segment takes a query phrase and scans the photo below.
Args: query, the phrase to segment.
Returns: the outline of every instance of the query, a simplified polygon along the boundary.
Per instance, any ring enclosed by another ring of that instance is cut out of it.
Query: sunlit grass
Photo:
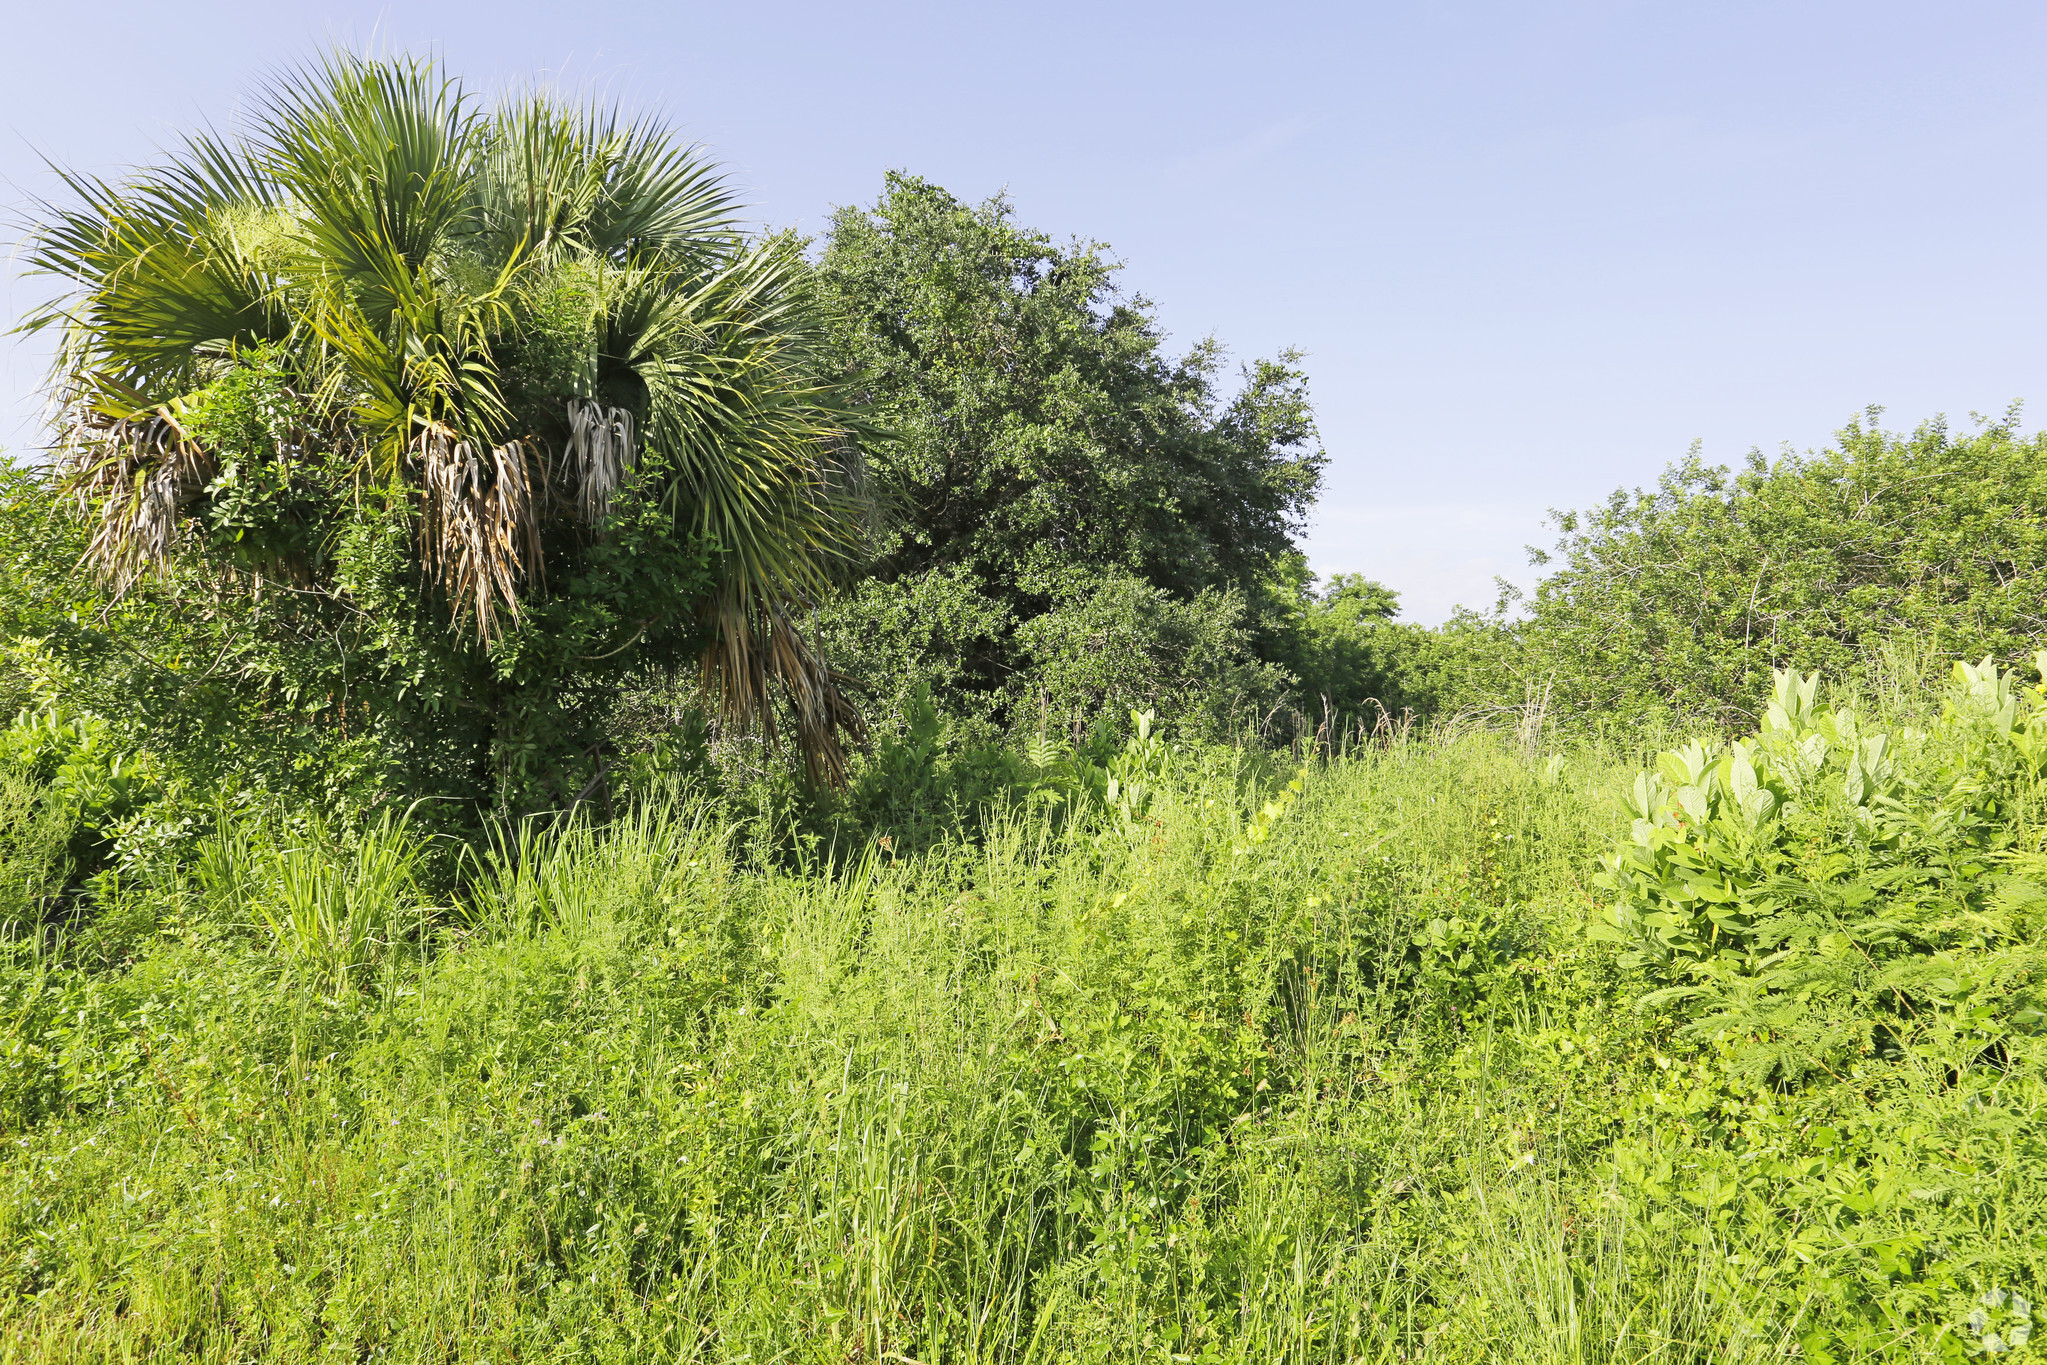
[[[899,859],[878,847],[827,872],[752,864],[715,807],[649,807],[610,827],[516,828],[467,863],[455,905],[405,930],[402,826],[374,829],[308,872],[294,846],[222,832],[185,884],[151,888],[162,929],[122,971],[20,966],[8,980],[1,1360],[238,1359],[857,1361],[1695,1361],[1940,1356],[1924,1322],[1939,1314],[1927,1198],[1845,1215],[1873,1168],[1939,1145],[1975,1170],[1985,1225],[2007,1238],[2037,1226],[2033,1176],[1987,1159],[2030,1134],[2037,1072],[2015,1064],[1998,1084],[1999,1128],[1936,1077],[1895,1084],[1887,1112],[1939,1139],[1799,1166],[1817,1108],[1729,1086],[1708,1049],[1677,1050],[1584,932],[1591,858],[1616,827],[1619,760],[1582,750],[1551,756],[1482,733],[1368,750],[1318,765],[1259,842],[1246,834],[1266,798],[1228,754],[1182,755],[1139,816],[1059,828],[1030,811],[989,818],[980,841]],[[1896,1324],[1861,1314],[1873,1253],[1824,1248],[1894,1242]],[[1756,1153],[1722,1198],[1694,1178],[1715,1143]],[[2035,1254],[2005,1245],[1979,1268],[2018,1283]],[[1786,1265],[1794,1233],[1822,1259]]]

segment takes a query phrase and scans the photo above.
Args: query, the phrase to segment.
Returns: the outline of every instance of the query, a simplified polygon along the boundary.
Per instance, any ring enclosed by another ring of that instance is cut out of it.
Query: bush
[[[1929,1037],[1960,1034],[1994,1049],[2011,1030],[2047,1026],[2038,995],[2047,965],[2036,944],[2047,904],[2047,863],[2027,843],[2047,764],[2047,686],[2021,693],[1991,660],[1958,666],[1947,708],[1931,731],[1874,729],[1853,708],[1817,704],[1818,678],[1780,672],[1762,732],[1724,747],[1695,741],[1637,777],[1630,793],[1633,836],[1609,861],[1602,880],[1617,895],[1603,930],[1668,985],[1649,999],[1686,1006],[1688,1036],[1738,1038],[1743,1069],[1756,1079],[1798,1080],[1814,1072],[1837,1073],[1856,1057],[1895,1056]]]
[[[1233,592],[1208,591],[1184,602],[1135,578],[1119,577],[1088,583],[1058,597],[1050,610],[1023,623],[1017,633],[1025,664],[1007,685],[1015,729],[1037,725],[1079,736],[1097,715],[1119,716],[1142,709],[1174,718],[1175,727],[1191,738],[1210,741],[1256,733],[1268,713],[1284,699],[1290,678],[1280,667],[1257,659],[1246,602]]]
[[[985,738],[1002,730],[1004,687],[1012,665],[1010,637],[1016,622],[1007,605],[982,593],[974,577],[962,568],[932,570],[888,582],[868,577],[839,599],[822,605],[813,619],[818,645],[860,694],[872,727],[885,732],[919,689],[946,720]]]
[[[1396,732],[1418,723],[1445,720],[1472,706],[1495,709],[1507,680],[1499,664],[1507,641],[1498,625],[1467,614],[1436,630],[1397,620],[1399,594],[1358,574],[1338,574],[1317,591],[1303,557],[1296,556],[1288,571],[1265,594],[1257,617],[1261,652],[1291,673],[1290,701],[1301,721],[1330,743]]]
[[[1738,475],[1691,458],[1670,469],[1654,491],[1617,492],[1602,508],[1559,517],[1558,566],[1539,585],[1491,690],[1513,703],[1529,692],[1551,694],[1555,710],[1593,724],[1627,727],[1647,718],[1698,717],[1719,728],[1745,724],[1776,668],[1795,668],[1861,683],[1880,671],[1891,646],[1937,660],[1991,656],[2015,665],[2047,640],[2047,435],[2021,438],[2011,417],[1959,438],[1937,421],[1901,437],[1877,429],[1874,414],[1842,430],[1835,448],[1769,463],[1758,453]]]
[[[1153,710],[1181,734],[1207,740],[1251,732],[1286,697],[1290,678],[1280,666],[1260,661],[1251,615],[1243,598],[1230,591],[1209,591],[1184,601],[1131,575],[1089,576],[1053,596],[1043,611],[1019,619],[1004,603],[983,594],[964,570],[938,569],[887,583],[869,579],[845,598],[821,608],[816,619],[819,639],[869,701],[878,730],[888,733],[915,694],[921,694],[945,721],[954,741],[973,745],[1050,733],[1078,743],[1102,717],[1115,727],[1132,711]]]

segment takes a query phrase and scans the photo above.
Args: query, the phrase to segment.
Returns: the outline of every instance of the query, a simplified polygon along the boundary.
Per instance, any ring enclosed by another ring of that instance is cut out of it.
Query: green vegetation
[[[901,1362],[1684,1362],[2028,1359],[2047,1260],[2047,643],[2040,626],[2041,439],[1849,427],[1837,449],[1730,474],[1696,464],[1576,519],[1527,611],[1406,624],[1389,589],[1353,575],[1318,584],[1293,541],[1323,467],[1298,356],[1251,365],[1228,396],[1214,342],[1177,360],[1094,244],[1066,248],[906,175],[815,243],[744,237],[712,170],[656,126],[527,94],[488,111],[426,64],[337,58],[273,91],[245,141],[197,139],[162,166],[46,209],[31,259],[76,287],[35,325],[62,327],[60,465],[0,475],[0,943],[0,1360]]]
[[[1964,1359],[2023,1337],[2047,1256],[2037,931],[2047,885],[2041,804],[2047,693],[1979,669],[1917,730],[1885,731],[1788,677],[1763,735],[1670,753],[1641,778],[1590,751],[1531,757],[1490,732],[1446,733],[1298,764],[1135,737],[1091,780],[1074,754],[1042,789],[1096,795],[1012,805],[966,842],[898,859],[887,837],[838,867],[758,861],[761,832],[700,801],[652,802],[609,824],[523,825],[478,852],[452,899],[407,874],[419,851],[400,822],[345,837],[226,821],[184,862],[107,891],[100,917],[18,950],[8,975],[7,1358],[315,1358],[335,1350],[412,1359],[1455,1360]]]
[[[832,320],[832,361],[892,439],[873,450],[868,467],[882,505],[862,585],[828,608],[823,628],[832,658],[891,714],[922,683],[947,713],[984,731],[1061,727],[1147,705],[1213,734],[1253,721],[1285,697],[1288,678],[1260,662],[1254,604],[1287,559],[1325,464],[1296,354],[1248,367],[1235,396],[1218,393],[1223,351],[1211,338],[1180,359],[1168,356],[1144,300],[1121,296],[1100,244],[1056,245],[1016,225],[1004,199],[971,208],[922,180],[893,174],[875,209],[836,214],[815,274]]]
[[[1604,507],[1559,518],[1558,564],[1534,594],[1527,619],[1462,669],[1465,685],[1493,691],[1547,691],[1555,705],[1625,724],[1649,717],[1689,716],[1730,727],[1752,722],[1774,668],[1797,667],[1874,686],[1926,659],[1997,657],[2012,665],[2028,659],[2047,634],[2041,611],[2047,566],[2047,436],[2021,437],[2015,412],[1960,438],[1938,421],[1902,437],[1876,428],[1876,412],[1842,430],[1836,448],[1768,463],[1757,453],[1739,475],[1690,458],[1671,468],[1654,491],[1617,492]]]
[[[295,749],[314,731],[354,732],[373,798],[403,790],[518,811],[562,805],[603,770],[601,719],[627,675],[698,659],[725,712],[742,723],[760,713],[780,683],[811,769],[836,777],[847,706],[790,619],[825,587],[859,539],[837,452],[853,433],[838,396],[807,357],[818,331],[788,242],[747,243],[714,170],[658,126],[528,93],[487,110],[430,64],[337,56],[267,92],[245,137],[202,136],[121,184],[68,176],[73,203],[47,208],[28,260],[70,288],[27,323],[62,337],[53,386],[69,490],[92,512],[83,548],[116,598],[148,575],[192,649],[151,661],[161,673],[217,655],[210,677],[232,679],[232,733],[268,731]],[[214,599],[192,624],[191,595]]]

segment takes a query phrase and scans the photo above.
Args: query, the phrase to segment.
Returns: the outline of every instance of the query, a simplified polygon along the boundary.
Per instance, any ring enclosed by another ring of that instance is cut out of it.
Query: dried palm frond
[[[455,617],[472,617],[480,638],[488,641],[498,633],[498,612],[502,607],[515,621],[520,614],[519,584],[542,573],[542,554],[525,441],[514,440],[495,446],[470,440],[438,425],[421,433],[411,445],[422,492],[423,516],[420,536],[422,563],[447,594]]]
[[[714,642],[701,659],[702,681],[727,721],[744,730],[758,725],[771,743],[778,738],[773,699],[777,684],[787,701],[795,729],[794,739],[812,783],[843,785],[846,774],[846,753],[841,735],[860,741],[865,735],[862,719],[846,693],[844,677],[826,664],[791,621],[786,604],[770,602],[748,608],[736,593],[727,592],[711,608]]]
[[[99,521],[85,557],[115,594],[123,593],[145,572],[166,566],[176,541],[180,511],[197,497],[216,472],[213,461],[166,409],[108,422],[79,418],[66,436],[64,459],[70,492],[83,512]]]
[[[565,462],[573,483],[574,504],[578,518],[595,527],[609,515],[611,500],[636,462],[633,415],[625,408],[607,407],[600,402],[571,399],[568,405],[570,433]]]

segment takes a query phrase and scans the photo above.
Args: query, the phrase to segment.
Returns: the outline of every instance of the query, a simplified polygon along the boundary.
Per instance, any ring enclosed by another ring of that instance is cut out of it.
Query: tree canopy
[[[867,467],[878,505],[870,571],[877,586],[932,580],[981,645],[945,666],[958,686],[990,694],[1032,664],[1018,627],[1052,610],[1099,611],[1100,583],[1126,577],[1136,588],[1111,594],[1152,616],[1210,593],[1215,610],[1239,615],[1288,554],[1317,492],[1324,463],[1297,354],[1248,365],[1236,390],[1224,392],[1224,351],[1212,338],[1172,356],[1146,300],[1119,291],[1116,265],[1099,242],[1059,244],[1018,224],[1005,198],[970,206],[925,179],[892,173],[877,204],[836,213],[816,268],[819,293],[833,317],[829,360],[890,440],[875,447]],[[871,613],[891,614],[878,588],[870,591]],[[1071,638],[1063,626],[1036,633]]]
[[[1040,596],[1074,573],[1116,566],[1183,596],[1226,583],[1249,587],[1288,549],[1317,493],[1323,465],[1303,376],[1293,353],[1249,367],[1236,394],[1221,394],[1222,347],[1210,338],[1180,357],[1169,356],[1147,301],[1118,291],[1115,266],[1099,242],[1057,247],[1046,235],[1017,226],[1004,198],[970,207],[924,179],[893,173],[875,207],[837,212],[817,271],[822,292],[834,310],[833,357],[894,440],[876,452],[871,471],[890,512],[877,541],[875,572],[884,579],[953,564]]]
[[[1774,668],[1817,670],[1836,680],[1863,677],[1894,646],[1935,658],[2026,658],[2047,631],[2047,435],[2021,436],[2014,415],[1963,436],[1937,420],[1904,435],[1883,432],[1872,414],[1843,428],[1834,448],[1768,461],[1758,452],[1740,472],[1705,464],[1696,455],[1672,467],[1654,489],[1619,490],[1602,506],[1556,518],[1562,536],[1522,623],[1478,646],[1494,654],[1492,690],[1551,689],[1556,704],[1586,715],[1744,715],[1768,689]]]
[[[69,174],[67,203],[45,205],[28,260],[71,287],[28,324],[62,334],[53,391],[65,419],[59,451],[69,490],[97,523],[87,553],[115,595],[189,560],[245,598],[282,595],[301,607],[285,633],[335,639],[334,670],[395,693],[417,695],[435,673],[449,706],[481,716],[474,739],[499,788],[514,775],[545,800],[592,760],[591,705],[624,669],[696,659],[733,721],[772,723],[777,689],[814,773],[833,776],[843,763],[838,732],[857,720],[794,621],[860,550],[856,422],[813,358],[818,339],[792,244],[744,238],[717,169],[659,124],[532,91],[488,107],[430,62],[335,55],[270,87],[244,130],[195,135],[161,162],[116,182]],[[299,679],[293,704],[346,707]],[[393,642],[416,621],[438,622],[437,636]]]

